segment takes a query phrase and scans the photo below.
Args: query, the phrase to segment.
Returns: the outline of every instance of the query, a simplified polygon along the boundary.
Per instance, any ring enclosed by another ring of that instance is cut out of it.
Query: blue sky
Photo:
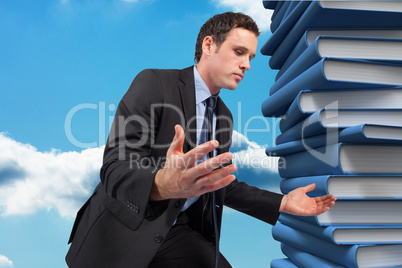
[[[0,241],[0,267],[65,267],[64,257],[68,249],[67,242],[76,212],[91,192],[98,181],[103,149],[115,108],[137,73],[145,68],[183,68],[193,65],[195,41],[200,27],[207,19],[215,14],[227,11],[241,11],[252,16],[257,22],[262,32],[259,38],[259,48],[268,39],[271,11],[263,9],[262,0],[210,0],[206,1],[120,0],[102,0],[4,1],[0,2]],[[276,170],[275,159],[268,159],[264,154],[264,148],[272,143],[277,129],[275,120],[263,118],[260,109],[261,103],[268,95],[268,90],[274,79],[275,72],[269,69],[267,56],[257,55],[240,86],[233,92],[222,90],[221,96],[232,111],[235,121],[234,145],[232,151],[240,169],[236,174],[238,179],[260,187],[277,191],[279,179]],[[234,267],[268,267],[272,259],[282,257],[278,243],[272,239],[270,226],[252,218],[227,209],[224,214],[221,247],[223,253]]]

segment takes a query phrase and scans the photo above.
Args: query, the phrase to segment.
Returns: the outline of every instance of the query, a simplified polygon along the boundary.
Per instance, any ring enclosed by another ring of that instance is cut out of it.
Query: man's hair
[[[231,29],[236,28],[243,28],[252,32],[258,37],[260,33],[257,25],[253,19],[247,15],[241,13],[225,12],[227,13],[218,14],[209,19],[201,28],[199,33],[197,39],[195,50],[195,62],[197,63],[200,61],[202,53],[202,44],[205,37],[209,36],[213,37],[214,41],[218,47],[225,41],[227,35]]]

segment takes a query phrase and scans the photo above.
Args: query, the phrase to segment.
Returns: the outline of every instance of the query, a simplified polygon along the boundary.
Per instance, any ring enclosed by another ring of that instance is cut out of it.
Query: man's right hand
[[[154,201],[177,198],[189,198],[199,196],[207,192],[215,191],[228,185],[236,178],[232,173],[236,171],[237,167],[233,164],[217,169],[232,159],[231,153],[225,153],[209,159],[197,165],[194,164],[205,155],[217,148],[220,144],[215,140],[207,142],[196,147],[184,154],[183,147],[185,136],[183,129],[180,125],[176,125],[174,138],[167,152],[165,167],[157,172],[152,188],[150,199]]]

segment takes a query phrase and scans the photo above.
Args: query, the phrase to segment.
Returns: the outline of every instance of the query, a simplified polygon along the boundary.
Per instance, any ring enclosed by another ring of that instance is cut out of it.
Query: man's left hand
[[[309,216],[318,215],[323,213],[330,209],[335,203],[336,199],[332,194],[327,195],[318,197],[309,197],[306,193],[311,191],[315,188],[315,184],[311,184],[304,187],[297,188],[289,193],[283,197],[280,207],[280,212],[285,212],[291,214],[305,216]]]

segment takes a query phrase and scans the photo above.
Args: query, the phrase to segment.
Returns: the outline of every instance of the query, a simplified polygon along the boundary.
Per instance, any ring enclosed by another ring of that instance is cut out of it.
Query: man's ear
[[[205,56],[210,56],[214,51],[214,47],[215,43],[213,37],[211,36],[206,36],[203,41],[202,46],[203,54],[205,54]]]

